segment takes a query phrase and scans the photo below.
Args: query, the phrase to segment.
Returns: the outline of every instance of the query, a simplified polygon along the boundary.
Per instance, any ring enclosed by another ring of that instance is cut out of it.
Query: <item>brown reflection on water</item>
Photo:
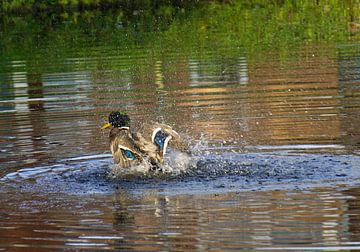
[[[250,108],[247,111],[251,113],[250,117],[256,117],[257,119],[251,121],[251,126],[250,137],[260,144],[304,144],[308,143],[323,144],[337,144],[341,135],[341,125],[340,110],[338,70],[337,63],[333,56],[335,53],[334,48],[328,48],[326,55],[317,55],[317,48],[306,48],[298,58],[284,62],[277,58],[250,67],[249,79],[250,79],[249,91],[255,102],[249,104]]]
[[[189,82],[186,78],[180,82],[183,86],[186,81],[188,81],[186,88],[177,89],[175,92],[176,104],[176,108],[184,111],[184,121],[192,130],[192,134],[197,137],[201,135],[207,135],[208,138],[226,141],[232,141],[239,137],[241,133],[239,125],[236,121],[239,111],[244,110],[239,105],[245,89],[242,85],[247,84],[247,73],[238,69],[238,64],[246,65],[244,58],[228,58],[223,62],[216,59],[210,58],[208,62],[194,59],[188,59],[188,70]]]
[[[360,144],[360,108],[359,110],[360,102],[360,71],[359,73],[360,63],[358,57],[348,57],[353,53],[343,49],[339,54],[340,56],[339,64],[340,86],[341,94],[343,98],[341,100],[342,108],[341,106],[342,122],[341,126],[342,134],[342,139],[345,145],[357,150],[359,150]]]
[[[27,76],[28,89],[29,105],[29,109],[32,110],[44,110],[44,102],[40,99],[44,97],[43,92],[44,89],[42,79],[42,75],[38,73],[28,73]]]
[[[134,237],[137,240],[135,245],[133,244],[134,249],[139,249],[149,251],[157,251],[161,248],[166,248],[172,250],[195,250],[197,246],[198,240],[195,236],[194,230],[199,225],[197,216],[198,214],[196,209],[182,209],[184,203],[181,199],[164,196],[160,196],[155,194],[150,194],[141,200],[142,204],[137,200],[131,200],[126,193],[120,193],[116,195],[114,204],[115,208],[113,215],[113,222],[114,228],[117,232],[126,236]]]
[[[359,226],[360,220],[360,200],[359,202],[360,196],[360,192],[359,188],[355,187],[357,188],[352,188],[346,191],[346,194],[350,196],[348,197],[346,206],[347,212],[347,216],[349,220],[349,225],[348,229],[349,235],[349,241],[359,242],[360,228],[360,224]]]
[[[29,66],[27,73],[24,61],[16,64],[6,80],[8,101],[1,104],[10,112],[2,114],[0,134],[2,138],[2,160],[6,160],[6,167],[27,167],[70,156],[108,152],[107,139],[107,132],[100,130],[100,125],[106,121],[109,112],[116,109],[127,111],[132,118],[135,125],[144,121],[155,120],[171,124],[180,132],[186,133],[192,140],[205,139],[216,144],[226,143],[235,146],[260,145],[343,144],[353,149],[359,146],[359,82],[356,59],[338,56],[336,48],[328,46],[306,46],[285,57],[279,52],[264,54],[264,58],[258,59],[238,55],[226,56],[212,52],[205,55],[195,55],[191,56],[167,54],[155,59],[122,56],[114,57],[112,64],[102,65],[105,59],[83,59],[90,62],[96,61],[95,68],[91,71],[48,73],[39,73]],[[74,69],[80,68],[75,64]]]
[[[108,113],[113,109],[127,110],[131,116],[135,125],[144,121],[155,120],[174,125],[177,130],[197,139],[202,135],[209,140],[236,145],[255,145],[334,144],[345,144],[350,141],[343,141],[344,133],[344,125],[354,125],[355,116],[344,117],[343,102],[338,73],[339,67],[336,48],[327,46],[307,46],[285,58],[279,53],[265,54],[263,59],[248,59],[244,57],[227,57],[225,61],[214,56],[202,59],[169,55],[154,60],[142,59],[135,60],[129,69],[122,67],[107,77],[94,75],[93,81],[97,85],[91,96],[99,114],[92,118],[100,124],[105,121]],[[102,134],[102,138],[95,136],[96,142],[106,142],[106,135],[94,129],[96,135]]]
[[[191,124],[194,132],[207,134],[211,138],[218,140],[233,141],[241,140],[243,144],[248,143],[255,145],[310,144],[336,144],[340,143],[341,131],[340,102],[338,67],[336,59],[336,49],[331,47],[322,48],[310,47],[296,52],[293,58],[283,59],[280,54],[274,53],[268,58],[257,61],[245,61],[241,58],[237,60],[232,59],[233,65],[222,68],[208,72],[201,67],[202,62],[191,61],[190,72],[191,79],[186,89],[175,90],[177,107],[186,110],[183,121],[176,121],[180,125],[184,123]],[[185,78],[179,83],[187,82]]]
[[[321,246],[339,246],[348,241],[356,241],[359,228],[358,214],[359,210],[357,187],[344,192],[326,188],[319,188],[311,191],[280,191],[233,193],[206,195],[163,196],[149,190],[141,196],[134,196],[125,191],[119,192],[113,196],[99,195],[72,196],[57,194],[42,196],[25,193],[11,200],[7,197],[0,206],[1,223],[0,228],[0,247],[30,247],[29,252],[38,248],[100,248],[153,251],[164,250],[179,250],[238,249],[242,248],[296,246],[308,247]]]
[[[46,121],[43,117],[42,113],[36,110],[32,110],[27,114],[23,114],[20,118],[22,119],[16,123],[17,136],[19,137],[19,141],[16,141],[17,150],[21,153],[26,153],[27,157],[27,162],[31,162],[36,164],[41,164],[42,160],[46,160],[49,159],[49,154],[47,150],[48,149],[47,138],[49,131]],[[27,130],[23,131],[24,127]],[[24,134],[21,133],[24,132]]]

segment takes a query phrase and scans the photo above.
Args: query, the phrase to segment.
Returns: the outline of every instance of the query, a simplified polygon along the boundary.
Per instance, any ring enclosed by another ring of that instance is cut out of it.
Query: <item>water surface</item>
[[[72,26],[65,22],[38,36],[38,31],[30,31],[29,41],[16,41],[17,36],[23,35],[21,26],[15,26],[14,35],[6,31],[2,42],[5,46],[0,67],[0,218],[0,250],[51,250],[55,249],[171,251],[244,250],[275,251],[360,250],[358,197],[360,172],[360,47],[358,31],[349,29],[346,22],[336,21],[337,33],[332,33],[315,20],[305,17],[306,24],[314,24],[313,29],[302,29],[294,24],[282,23],[281,11],[289,11],[285,5],[273,9],[218,5],[189,13],[189,17],[177,19],[160,31],[142,31],[117,25],[111,32],[105,27]],[[135,126],[143,121],[155,120],[171,125],[189,141],[195,162],[192,168],[184,172],[114,178],[108,175],[113,163],[108,146],[108,132],[99,129],[113,109],[127,110]],[[230,22],[229,16],[238,11],[240,21],[248,21],[245,26]],[[265,37],[250,24],[256,20],[264,25]],[[266,21],[268,11],[279,15],[280,21]],[[324,7],[318,19],[333,18]],[[272,29],[283,28],[277,37],[271,37]],[[306,14],[294,10],[294,19]],[[212,19],[201,15],[212,12]]]

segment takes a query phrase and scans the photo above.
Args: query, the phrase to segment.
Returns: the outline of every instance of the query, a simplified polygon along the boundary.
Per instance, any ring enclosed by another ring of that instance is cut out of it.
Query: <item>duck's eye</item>
[[[121,149],[124,156],[129,159],[132,160],[137,160],[136,155],[135,157],[134,153],[129,150],[127,150]]]

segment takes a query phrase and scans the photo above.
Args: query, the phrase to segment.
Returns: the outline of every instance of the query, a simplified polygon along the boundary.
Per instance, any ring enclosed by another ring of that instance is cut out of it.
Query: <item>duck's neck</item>
[[[126,131],[130,131],[129,127],[113,127],[110,132],[110,135],[120,133],[118,132]]]
[[[130,131],[129,127],[113,127],[109,133],[110,140],[111,139],[113,139],[117,137],[117,135],[121,134],[125,134]]]

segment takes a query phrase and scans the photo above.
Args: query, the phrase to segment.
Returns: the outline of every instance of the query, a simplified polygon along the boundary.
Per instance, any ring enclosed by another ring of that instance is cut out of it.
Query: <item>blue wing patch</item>
[[[164,132],[160,130],[155,134],[154,141],[154,143],[159,147],[161,151],[163,151],[166,139],[170,136]]]
[[[122,152],[125,157],[131,160],[137,160],[136,155],[135,157],[134,153],[129,150],[121,149]]]

